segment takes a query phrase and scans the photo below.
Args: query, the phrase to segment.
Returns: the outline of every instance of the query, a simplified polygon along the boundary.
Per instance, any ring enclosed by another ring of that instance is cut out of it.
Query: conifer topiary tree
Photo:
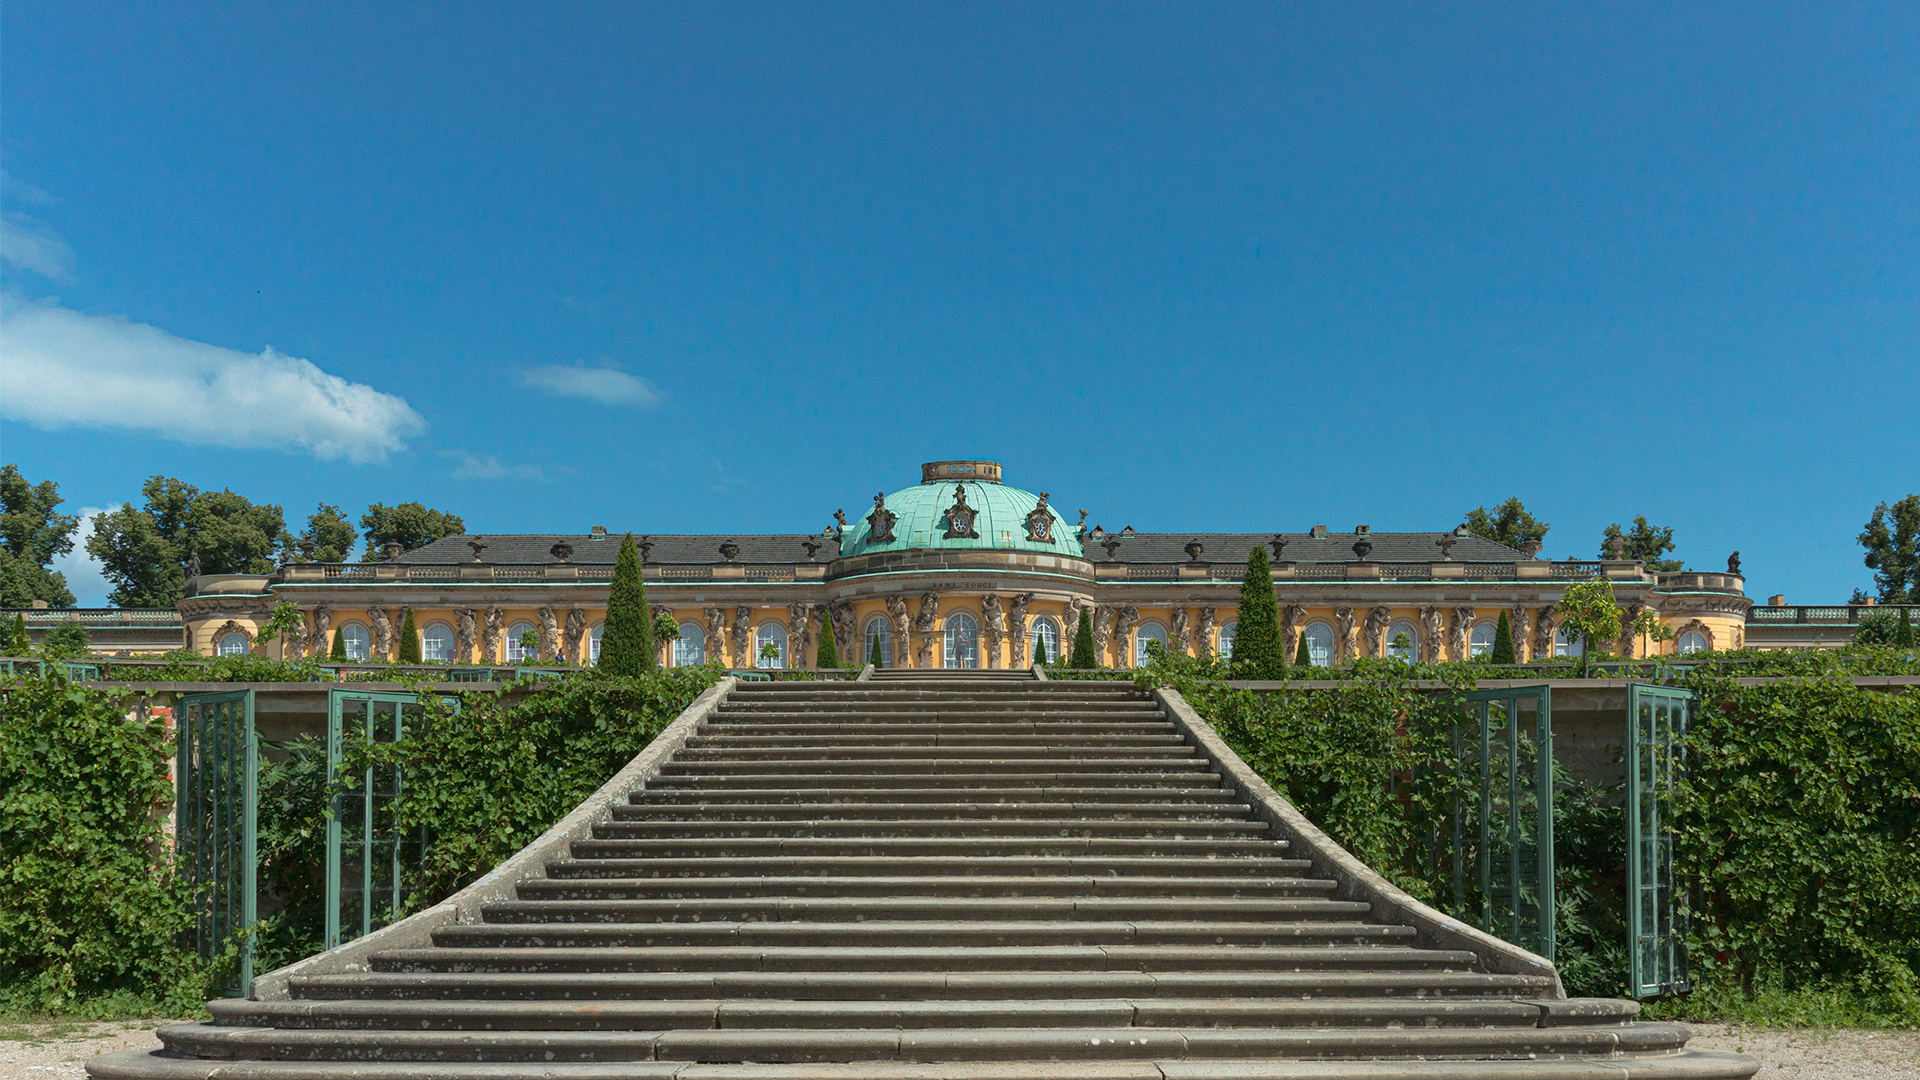
[[[336,627],[333,631],[329,655],[329,661],[335,663],[346,663],[349,659],[344,640],[343,629]]]
[[[1500,614],[1490,655],[1490,662],[1496,664],[1514,664],[1518,662],[1508,613],[1503,610]]]
[[[1034,642],[1033,661],[1034,666],[1044,666],[1049,662],[1044,638],[1036,637]]]
[[[1267,554],[1264,547],[1257,545],[1251,548],[1240,591],[1237,629],[1230,658],[1234,665],[1256,678],[1275,677],[1284,672],[1285,658],[1278,623],[1278,615]]]
[[[832,631],[831,616],[823,610],[816,657],[816,667],[821,670],[838,668],[840,664],[835,637]]]
[[[9,626],[5,648],[6,655],[14,657],[26,657],[32,655],[32,645],[23,614],[18,614]]]
[[[868,661],[877,670],[884,669],[886,665],[880,637],[876,631],[870,638],[868,645]]]
[[[1311,668],[1313,664],[1306,634],[1302,633],[1298,636],[1296,652],[1294,659],[1294,666],[1302,668]]]
[[[1074,669],[1092,669],[1100,667],[1095,651],[1092,629],[1092,612],[1082,613],[1075,635],[1071,656],[1067,667]]]
[[[409,607],[404,609],[399,635],[398,652],[398,662],[404,664],[422,664],[421,640],[416,625],[413,609]]]
[[[1915,632],[1912,621],[1910,608],[1902,608],[1901,623],[1895,641],[1896,647],[1913,648],[1916,643]]]
[[[607,613],[603,628],[599,668],[610,675],[635,676],[654,669],[656,662],[653,643],[652,624],[646,601],[641,563],[637,546],[629,532],[622,540],[610,586]]]

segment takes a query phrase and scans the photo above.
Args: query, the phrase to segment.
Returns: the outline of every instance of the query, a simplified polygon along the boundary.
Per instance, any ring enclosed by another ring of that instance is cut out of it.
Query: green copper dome
[[[884,496],[884,508],[877,505],[845,528],[840,551],[842,557],[911,549],[956,548],[1019,550],[1078,556],[1079,546],[1068,523],[1038,495],[999,483],[1000,467],[994,462],[934,462],[923,465],[923,483]],[[876,530],[876,514],[891,513],[890,539],[884,516]]]

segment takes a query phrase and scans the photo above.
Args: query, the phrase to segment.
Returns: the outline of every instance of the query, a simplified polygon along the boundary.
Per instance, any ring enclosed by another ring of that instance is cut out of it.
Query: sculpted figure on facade
[[[1556,605],[1549,605],[1538,610],[1533,622],[1532,647],[1532,657],[1536,659],[1548,658],[1553,655],[1556,618]]]
[[[750,668],[755,666],[758,660],[753,648],[752,608],[748,606],[736,606],[731,634],[734,660],[734,666],[741,668]]]
[[[1297,636],[1301,623],[1305,616],[1305,609],[1298,605],[1288,605],[1281,611],[1280,624],[1283,655],[1290,663],[1297,650]]]
[[[308,628],[306,620],[302,615],[286,633],[284,646],[286,659],[296,660],[305,658],[308,645]]]
[[[890,542],[895,540],[894,525],[897,520],[897,514],[885,507],[885,497],[883,492],[874,497],[874,509],[867,519],[870,527],[868,540],[872,543]]]
[[[1177,606],[1173,612],[1172,620],[1171,647],[1179,655],[1185,656],[1192,654],[1192,633],[1190,617],[1186,608]]]
[[[795,601],[788,606],[790,620],[789,624],[790,668],[801,668],[814,666],[809,662],[813,659],[812,603]]]
[[[923,669],[931,668],[934,639],[938,631],[939,596],[930,592],[922,595],[914,624],[918,639],[915,651],[916,665]]]
[[[1429,663],[1438,662],[1442,659],[1444,646],[1443,629],[1443,618],[1440,609],[1436,606],[1428,606],[1418,609],[1422,629],[1424,660]]]
[[[1362,631],[1363,643],[1363,655],[1368,658],[1378,658],[1384,656],[1384,635],[1391,618],[1391,609],[1385,606],[1377,606],[1369,610],[1364,622]]]
[[[394,639],[394,629],[389,615],[384,609],[376,607],[368,609],[367,615],[374,632],[373,653],[368,659],[377,662],[386,662],[391,659]]]
[[[1199,610],[1199,618],[1196,633],[1196,638],[1199,648],[1211,652],[1217,652],[1214,635],[1216,627],[1217,608],[1212,606],[1202,606]]]
[[[1115,658],[1117,668],[1132,666],[1134,658],[1132,634],[1141,621],[1138,607],[1129,605],[1116,608],[1115,615],[1114,639],[1119,653]]]
[[[504,610],[496,606],[490,606],[484,613],[482,644],[483,662],[489,664],[498,663],[500,658],[500,646],[504,625]]]
[[[1643,604],[1633,603],[1621,606],[1619,615],[1620,633],[1616,646],[1619,654],[1626,657],[1634,656],[1636,636],[1632,625],[1643,608]]]
[[[841,658],[845,663],[859,658],[855,638],[855,610],[851,601],[841,600],[833,603],[827,607],[827,615],[831,620],[832,628]],[[823,633],[827,623],[823,617]]]
[[[982,598],[982,640],[986,650],[985,667],[999,668],[1001,645],[1005,635],[1006,626],[1001,599],[995,594],[989,593]]]
[[[471,607],[456,611],[456,628],[455,663],[471,663],[478,632],[477,614]]]
[[[1117,612],[1112,606],[1100,605],[1094,608],[1092,632],[1094,642],[1096,661],[1104,666],[1109,662],[1110,657],[1109,648],[1112,641]]]
[[[549,607],[541,607],[536,611],[540,623],[539,638],[539,658],[544,662],[552,662],[560,656],[560,637],[558,617],[555,611]]]
[[[1028,654],[1029,622],[1028,610],[1036,594],[1029,592],[1013,595],[1007,614],[1008,632],[1010,638],[1011,666],[1021,668],[1029,666]]]
[[[1053,658],[1056,662],[1071,657],[1080,622],[1085,615],[1080,604],[1071,601],[1066,605],[1063,615],[1064,640],[1059,643],[1062,656]]]
[[[704,653],[706,661],[725,666],[727,662],[726,654],[727,612],[721,607],[708,607],[703,610],[705,625]]]
[[[1530,626],[1529,611],[1524,605],[1516,604],[1509,610],[1510,629],[1517,660],[1527,660],[1526,651],[1529,641],[1529,630]]]
[[[1336,656],[1343,661],[1352,659],[1354,653],[1355,616],[1352,607],[1343,606],[1335,609]]]
[[[568,664],[580,664],[587,658],[581,653],[581,645],[586,629],[586,614],[583,609],[575,608],[567,612],[563,634],[561,654]]]
[[[1469,607],[1457,607],[1452,610],[1449,626],[1449,642],[1452,660],[1465,660],[1469,658],[1469,635],[1473,621],[1476,615],[1476,609]]]
[[[330,658],[331,648],[332,613],[329,607],[323,605],[316,608],[313,613],[313,655],[323,658]]]
[[[886,603],[893,639],[891,646],[895,666],[904,668],[911,666],[911,635],[912,619],[906,598],[896,595],[887,598]]]

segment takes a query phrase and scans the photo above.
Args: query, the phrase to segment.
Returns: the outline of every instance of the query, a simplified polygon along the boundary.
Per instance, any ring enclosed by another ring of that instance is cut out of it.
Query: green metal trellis
[[[1453,727],[1454,752],[1460,779],[1451,814],[1454,909],[1488,932],[1552,960],[1555,952],[1555,862],[1553,828],[1553,760],[1550,686],[1538,685],[1476,691],[1463,695],[1477,724],[1464,720]],[[1477,801],[1466,795],[1477,788]]]
[[[257,745],[255,737],[254,691],[182,695],[177,702],[176,814],[175,831],[178,862],[193,887],[191,943],[201,959],[212,960],[235,934],[250,929],[257,919]],[[245,997],[251,990],[254,945],[250,935],[241,944],[238,967],[221,988],[228,993]]]
[[[1628,688],[1627,792],[1629,987],[1635,998],[1686,992],[1690,989],[1684,946],[1686,931],[1685,914],[1678,897],[1673,871],[1674,837],[1667,817],[1674,786],[1685,767],[1684,742],[1694,699],[1691,691],[1655,685],[1630,684]]]
[[[395,742],[405,738],[405,720],[418,715],[421,707],[416,694],[335,689],[329,692],[327,740],[328,788],[332,792],[327,840],[325,945],[329,949],[394,921],[404,907],[404,869],[419,862],[425,851],[425,828],[402,830],[394,822],[395,804],[402,790],[403,776],[400,767],[367,768],[349,784],[336,786],[347,731],[374,742]]]

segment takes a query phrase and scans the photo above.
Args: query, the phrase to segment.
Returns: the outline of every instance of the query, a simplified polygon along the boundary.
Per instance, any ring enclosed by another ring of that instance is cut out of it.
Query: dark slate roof
[[[1087,558],[1097,561],[1107,561],[1106,540],[1120,541],[1112,560],[1129,563],[1172,563],[1189,561],[1185,546],[1196,540],[1203,545],[1202,562],[1244,562],[1253,546],[1266,546],[1277,534],[1153,533],[1109,533],[1103,538],[1086,537],[1081,544]],[[1369,562],[1425,563],[1442,559],[1437,541],[1449,533],[1399,533],[1371,532],[1366,537],[1373,545],[1368,557]],[[1281,559],[1299,562],[1358,562],[1353,546],[1362,536],[1348,532],[1329,532],[1325,538],[1315,538],[1309,533],[1278,533],[1287,542]],[[1517,562],[1528,558],[1521,552],[1477,535],[1459,537],[1450,554],[1453,562]]]
[[[734,560],[741,563],[792,563],[809,561],[803,543],[810,540],[820,545],[813,561],[826,562],[838,556],[837,542],[830,537],[798,534],[716,534],[708,535],[655,535],[643,538],[653,543],[647,557],[650,562],[680,564],[723,563],[720,546],[731,541],[740,549]],[[1119,540],[1113,561],[1132,563],[1173,563],[1189,561],[1184,546],[1197,539],[1203,546],[1203,562],[1241,562],[1254,545],[1266,546],[1275,533],[1244,534],[1192,533],[1111,533],[1103,538],[1086,537],[1081,544],[1087,559],[1108,561],[1102,539]],[[621,541],[616,533],[598,541],[581,534],[502,534],[479,536],[487,544],[481,560],[492,563],[552,563],[550,548],[563,540],[573,547],[572,562],[591,565],[614,563]],[[1372,533],[1369,561],[1422,563],[1441,559],[1437,541],[1447,533]],[[1357,562],[1352,546],[1360,537],[1353,532],[1332,532],[1319,540],[1306,533],[1281,533],[1287,542],[1282,558],[1300,562]],[[445,538],[400,555],[398,563],[453,564],[473,561],[469,534]],[[1527,558],[1524,553],[1478,536],[1458,537],[1450,558],[1463,562],[1517,562]]]
[[[794,534],[757,535],[745,534],[635,536],[636,541],[647,540],[653,545],[646,555],[649,562],[683,564],[722,563],[727,561],[718,548],[731,541],[740,549],[734,560],[741,563],[792,563],[809,561],[802,542],[810,540],[820,545],[814,561],[826,562],[838,556],[837,542],[828,536]],[[597,541],[584,534],[503,534],[478,536],[487,546],[481,554],[482,561],[493,563],[555,563],[549,549],[563,540],[574,548],[569,562],[592,565],[615,563],[622,536],[615,533]],[[445,538],[401,554],[398,563],[444,564],[473,562],[473,552],[467,545],[473,534]]]

